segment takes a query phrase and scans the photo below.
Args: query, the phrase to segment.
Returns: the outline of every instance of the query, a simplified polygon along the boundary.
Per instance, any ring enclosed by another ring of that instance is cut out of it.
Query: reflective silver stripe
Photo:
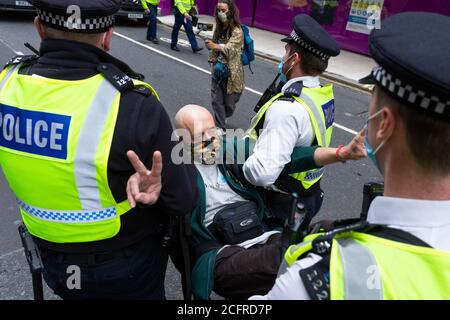
[[[305,104],[306,103],[313,113],[315,117],[319,127],[319,130],[321,133],[322,142],[323,146],[326,146],[326,125],[322,119],[319,109],[314,102],[314,101],[309,98],[306,94],[302,93],[300,97],[300,99],[304,100]]]
[[[101,137],[109,115],[110,110],[119,91],[108,81],[104,79],[99,87],[88,112],[80,134],[74,160],[74,169],[76,185],[83,210],[97,210],[102,207],[100,197],[100,192],[97,184],[96,175],[95,160],[99,146]]]
[[[99,210],[80,210],[76,211],[72,210],[50,210],[34,207],[18,199],[17,200],[19,205],[22,210],[31,215],[39,219],[53,222],[68,223],[89,223],[103,221],[112,219],[116,218],[116,211],[115,207],[112,207]]]
[[[348,238],[339,238],[341,239],[336,239],[340,256],[344,277],[344,298],[347,300],[383,300],[383,292],[381,278],[376,261],[372,253],[366,247],[352,239]]]
[[[8,70],[6,74],[2,80],[0,82],[0,91],[1,91],[8,80],[12,75],[16,69],[21,65],[19,63],[18,65],[14,65],[8,69]]]

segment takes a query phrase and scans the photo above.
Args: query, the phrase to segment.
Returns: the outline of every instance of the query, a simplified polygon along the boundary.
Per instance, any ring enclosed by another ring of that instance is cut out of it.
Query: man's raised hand
[[[128,151],[127,156],[136,172],[129,179],[127,185],[127,194],[128,200],[132,208],[135,208],[138,202],[147,205],[152,205],[158,201],[162,187],[161,178],[162,166],[163,168],[162,159],[162,154],[158,151],[154,151],[152,166],[151,170],[148,170],[138,157],[136,153],[132,151]]]

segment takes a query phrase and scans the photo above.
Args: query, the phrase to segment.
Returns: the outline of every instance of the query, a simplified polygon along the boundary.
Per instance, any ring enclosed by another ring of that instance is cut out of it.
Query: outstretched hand
[[[345,160],[359,160],[368,156],[365,147],[364,138],[365,140],[365,130],[363,129],[354,137],[350,143],[343,147],[341,149],[339,153],[339,157]]]
[[[127,185],[127,194],[128,200],[132,208],[135,208],[138,202],[147,205],[152,205],[158,201],[162,187],[161,176],[163,164],[162,163],[162,156],[159,151],[155,151],[153,155],[152,167],[149,171],[141,161],[135,152],[131,151],[127,151],[127,156],[136,172],[129,179]]]

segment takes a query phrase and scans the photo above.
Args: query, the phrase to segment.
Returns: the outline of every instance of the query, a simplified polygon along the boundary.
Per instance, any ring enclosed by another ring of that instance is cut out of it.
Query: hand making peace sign
[[[162,154],[158,151],[154,151],[152,166],[150,172],[141,161],[135,152],[128,150],[127,155],[136,172],[129,179],[127,185],[127,194],[128,200],[132,208],[135,208],[137,202],[147,205],[152,205],[157,202],[162,188],[161,175],[163,165],[162,162]]]

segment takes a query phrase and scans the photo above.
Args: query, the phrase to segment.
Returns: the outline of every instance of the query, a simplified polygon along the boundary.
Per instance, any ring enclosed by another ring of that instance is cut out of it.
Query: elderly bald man
[[[245,181],[239,181],[228,165],[223,163],[218,155],[225,155],[221,150],[230,139],[225,139],[222,130],[216,127],[213,116],[206,108],[195,105],[188,105],[180,109],[175,118],[175,124],[184,144],[184,151],[188,153],[198,171],[198,186],[201,196],[201,203],[194,212],[191,220],[192,228],[191,246],[194,254],[194,266],[192,274],[193,292],[197,299],[209,299],[212,290],[229,299],[245,299],[258,292],[267,292],[274,283],[281,260],[283,251],[280,232],[272,229],[266,221],[264,201],[257,189]],[[290,164],[295,172],[301,165],[316,167],[336,162],[336,148],[318,148],[303,148],[299,156]],[[365,155],[362,137],[358,137],[342,150],[342,158],[351,159]],[[249,224],[237,233],[235,227],[243,222]],[[231,229],[236,232],[230,237]]]

